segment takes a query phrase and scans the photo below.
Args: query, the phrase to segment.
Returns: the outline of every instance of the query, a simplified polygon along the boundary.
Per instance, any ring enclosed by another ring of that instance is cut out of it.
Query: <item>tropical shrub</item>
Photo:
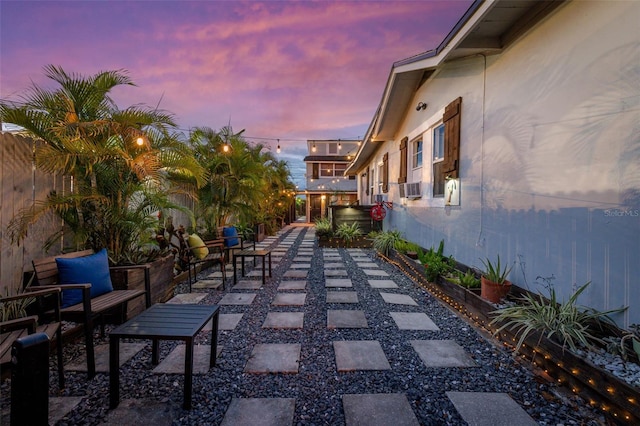
[[[443,276],[452,271],[454,262],[451,256],[447,258],[443,256],[444,244],[444,240],[441,241],[437,250],[432,247],[425,252],[418,252],[419,259],[425,268],[426,277],[429,282],[436,282],[438,277],[439,276]]]
[[[360,227],[357,222],[353,222],[351,225],[344,223],[340,224],[336,229],[335,236],[344,240],[347,245],[350,245],[354,239],[362,234]]]
[[[377,232],[373,238],[373,246],[377,251],[385,256],[388,256],[391,250],[397,248],[398,245],[403,243],[402,237],[400,231],[396,230],[391,231],[387,231]]]
[[[326,218],[320,218],[315,221],[316,235],[320,237],[330,237],[333,233],[331,220],[325,217]]]

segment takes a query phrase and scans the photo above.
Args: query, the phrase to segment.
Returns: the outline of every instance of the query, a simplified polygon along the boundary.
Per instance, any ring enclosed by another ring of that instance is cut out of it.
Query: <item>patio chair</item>
[[[61,288],[55,287],[41,290],[34,290],[30,289],[18,295],[0,298],[0,305],[7,307],[12,303],[22,302],[28,304],[24,310],[30,314],[24,317],[0,322],[0,366],[4,372],[11,364],[11,351],[13,343],[20,338],[36,332],[41,332],[47,335],[52,345],[55,345],[57,356],[58,379],[60,389],[64,388],[63,351],[61,312],[60,305]],[[46,314],[50,310],[53,314]]]
[[[256,248],[255,235],[253,239],[246,238],[238,232],[235,226],[229,226],[225,227],[219,227],[216,229],[218,238],[223,241],[227,261],[231,261],[233,258],[233,254],[236,250],[240,251],[246,249],[250,249],[255,250]]]
[[[193,282],[197,282],[197,265],[203,263],[208,263],[214,265],[220,265],[220,269],[222,274],[222,290],[225,290],[226,273],[225,266],[225,249],[223,239],[210,240],[205,242],[198,236],[193,234],[187,238],[186,258],[188,259],[189,285],[190,293],[192,289],[192,267],[193,269]]]

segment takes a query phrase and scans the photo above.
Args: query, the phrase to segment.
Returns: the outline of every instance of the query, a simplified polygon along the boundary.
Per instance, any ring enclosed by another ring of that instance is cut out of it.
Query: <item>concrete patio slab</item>
[[[440,330],[434,322],[424,313],[393,312],[390,312],[390,314],[400,330],[419,330],[438,331]]]
[[[335,268],[341,269],[345,268],[345,266],[344,262],[328,262],[324,263],[324,268],[331,269],[337,269]]]
[[[218,304],[221,305],[250,305],[256,297],[256,293],[229,293],[225,294]]]
[[[244,370],[245,373],[298,373],[299,364],[300,358],[301,344],[256,344]]]
[[[346,270],[342,269],[328,269],[324,271],[324,275],[327,277],[346,276],[348,276]]]
[[[158,374],[184,374],[185,370],[185,353],[186,345],[182,344],[179,344],[153,369],[153,373]],[[205,374],[210,370],[209,365],[209,360],[211,349],[211,345],[194,345],[193,364],[193,375],[200,375]],[[223,347],[218,344],[216,357],[219,356],[222,351]]]
[[[262,281],[260,280],[252,280],[242,279],[234,286],[233,286],[232,290],[256,290],[261,288],[262,286]]]
[[[217,289],[221,287],[222,287],[222,280],[214,280],[204,279],[196,282],[192,284],[192,288],[195,289]]]
[[[334,278],[330,279],[329,278],[325,280],[325,287],[330,288],[348,288],[353,287],[353,285],[351,279],[345,278],[337,278],[339,279]]]
[[[291,263],[290,268],[293,269],[309,269],[311,268],[311,264],[309,263]]]
[[[381,292],[380,294],[386,303],[393,304],[397,304],[415,306],[419,305],[410,296],[402,294],[391,293],[387,293]]]
[[[389,370],[391,368],[382,348],[378,341],[373,340],[371,341],[334,341],[333,343],[336,360],[336,364],[338,372],[346,372],[358,370]]]
[[[288,278],[307,278],[308,271],[306,270],[287,270],[283,275],[283,277]]]
[[[290,329],[298,329],[303,328],[304,317],[304,313],[300,312],[269,312],[261,328],[274,328],[279,329],[283,328]]]
[[[358,310],[327,310],[327,328],[333,329],[334,328],[368,328],[367,320],[364,311]]]
[[[277,426],[292,425],[293,423],[295,408],[295,398],[233,398],[220,426],[245,426],[249,425],[272,426]]]
[[[368,276],[388,276],[390,275],[386,272],[380,269],[363,269],[362,271]]]
[[[278,287],[278,291],[287,290],[302,290],[306,289],[307,285],[307,281],[303,281],[297,280],[298,281],[291,280],[293,281],[282,281]]]
[[[398,285],[392,280],[386,280],[382,279],[384,280],[368,280],[369,285],[373,288],[398,288]]]
[[[75,397],[72,396],[68,397],[49,397],[49,405],[48,422],[51,426],[55,424],[75,408],[81,401],[85,397]],[[7,418],[5,423],[4,418],[0,422],[0,424],[8,425],[11,419]]]
[[[469,426],[510,426],[514,425],[523,426],[534,426],[538,424],[509,395],[505,393],[477,392],[446,392],[446,394],[452,402],[458,412]]]
[[[219,314],[218,330],[234,330],[235,328],[241,320],[244,314],[240,313],[233,314]],[[210,332],[211,328],[211,321],[208,326]],[[205,325],[205,330],[207,327]]]
[[[293,262],[304,262],[308,263],[311,262],[312,258],[311,256],[302,256],[300,255],[293,258]]]
[[[183,293],[181,294],[177,294],[165,303],[184,304],[197,304],[206,297],[209,293]]]
[[[96,372],[101,373],[109,373],[109,344],[97,345],[94,349]],[[120,357],[119,355],[120,366],[124,365],[128,361],[141,350],[147,346],[146,343],[121,343],[120,346]],[[72,363],[64,366],[64,370],[85,372],[87,371],[86,354],[83,354]]]
[[[272,305],[277,306],[304,306],[306,298],[306,293],[278,293],[274,298]]]
[[[217,270],[207,275],[205,278],[206,279],[214,280],[215,279],[221,279],[222,277],[222,272],[219,270]]]
[[[375,263],[371,262],[363,262],[356,260],[356,263],[358,267],[363,268],[379,268],[379,265]]]
[[[452,340],[410,340],[411,344],[427,367],[475,367],[479,366],[475,362],[465,350],[464,348]]]
[[[395,394],[345,394],[342,398],[346,426],[389,426],[393,425],[412,426],[419,426],[419,422],[409,403],[405,394],[401,393]]]
[[[131,426],[143,426],[147,425],[162,426],[170,426],[175,419],[173,414],[176,410],[166,401],[159,401],[154,399],[146,398],[126,399],[122,400],[116,409],[108,411],[105,425],[118,426],[124,425]]]
[[[347,291],[328,291],[326,294],[326,303],[358,303],[358,297],[357,292]]]

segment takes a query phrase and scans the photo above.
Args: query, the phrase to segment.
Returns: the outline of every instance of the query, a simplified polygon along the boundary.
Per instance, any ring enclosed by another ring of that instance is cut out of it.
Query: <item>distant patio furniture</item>
[[[225,256],[223,240],[219,239],[203,242],[200,238],[195,235],[189,236],[186,251],[186,256],[188,260],[189,291],[192,292],[192,282],[197,282],[197,265],[203,263],[207,263],[220,266],[222,277],[222,289],[225,289],[226,274],[225,265]],[[192,267],[193,269],[193,281],[192,278]]]
[[[60,389],[64,388],[64,381],[62,335],[60,308],[60,298],[61,290],[58,286],[53,288],[27,291],[18,295],[0,298],[0,304],[7,304],[32,298],[35,300],[27,306],[27,312],[36,314],[20,318],[0,322],[0,366],[3,371],[11,366],[11,349],[14,342],[18,339],[37,332],[45,333],[51,342],[51,344],[55,343],[57,355],[58,379]],[[51,315],[44,314],[44,310],[51,310]]]
[[[232,259],[236,251],[239,251],[251,248],[255,251],[255,237],[251,241],[240,233],[238,233],[235,226],[217,227],[217,234],[218,238],[223,240],[225,253],[227,262]]]
[[[241,260],[241,273],[244,278],[245,272],[245,257],[253,257],[254,268],[256,264],[256,257],[262,258],[262,284],[264,285],[266,281],[265,271],[266,259],[268,256],[269,276],[270,278],[272,275],[271,250],[243,250],[236,253],[233,260],[234,280],[234,284],[238,283],[237,282],[237,259],[240,258]]]
[[[211,319],[212,321],[211,350],[209,361],[210,368],[215,366],[216,361],[219,309],[218,305],[176,304],[156,304],[139,315],[109,333],[109,345],[110,409],[116,408],[119,404],[120,397],[119,380],[119,349],[120,339],[152,339],[152,364],[156,366],[159,362],[159,340],[181,340],[185,342],[185,363],[184,396],[183,409],[191,409],[194,343],[196,336]]]
[[[91,250],[84,250],[40,259],[32,261],[38,288],[58,287],[62,289],[62,304],[60,309],[61,319],[81,323],[84,328],[88,376],[89,380],[95,376],[95,359],[93,339],[94,319],[100,319],[101,334],[104,335],[105,316],[109,313],[118,313],[116,322],[124,322],[127,302],[142,296],[146,297],[146,307],[151,306],[150,291],[150,283],[148,265],[110,267],[101,260],[92,256],[102,255],[102,252],[95,253]],[[143,268],[145,275],[145,290],[113,290],[109,275],[110,271],[124,268]],[[102,293],[95,294],[99,286],[95,283],[91,285],[91,281],[98,272],[107,282],[108,286],[101,288]],[[69,282],[65,282],[65,276],[60,276],[57,259],[65,265],[65,275],[71,275],[74,279]],[[74,263],[67,263],[69,260]]]

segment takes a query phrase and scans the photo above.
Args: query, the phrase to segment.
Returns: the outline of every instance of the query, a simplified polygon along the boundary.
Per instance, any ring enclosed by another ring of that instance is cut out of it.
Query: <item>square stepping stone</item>
[[[101,373],[109,373],[109,345],[107,344],[96,346],[94,351],[96,372]],[[121,342],[120,345],[119,362],[120,366],[124,365],[127,362],[147,345],[144,343],[127,343]],[[64,366],[65,370],[87,372],[86,354],[83,354],[72,363]]]
[[[290,266],[291,269],[310,269],[311,265],[310,263],[292,263]]]
[[[163,401],[158,401],[157,398],[131,398],[121,400],[117,408],[108,411],[106,415],[105,424],[110,425],[128,425],[126,426],[139,425],[168,426],[178,421],[177,417],[173,412],[171,404]]]
[[[389,370],[391,368],[382,348],[378,341],[334,341],[333,343],[336,360],[336,364],[338,372],[346,372],[358,370]]]
[[[304,313],[300,312],[269,312],[261,328],[298,328],[296,329],[303,328]]]
[[[218,304],[221,305],[250,305],[256,297],[256,293],[227,293],[220,301]]]
[[[477,367],[476,363],[464,349],[453,340],[410,340],[411,344],[427,367]]]
[[[392,280],[368,280],[369,285],[373,288],[398,288],[398,285]]]
[[[300,358],[301,344],[256,344],[243,372],[250,373],[298,373],[299,364]]]
[[[447,397],[451,400],[455,408],[468,425],[477,426],[509,426],[513,425],[526,426],[534,426],[538,424],[535,420],[506,393],[476,392],[455,392],[451,391],[446,393]]]
[[[333,329],[334,328],[368,328],[368,325],[364,311],[356,310],[327,310],[327,328]]]
[[[325,265],[323,266],[328,269],[334,268],[332,269],[339,268],[344,268],[345,266],[344,262],[327,262],[323,264]]]
[[[379,265],[375,264],[377,263],[369,262],[362,262],[356,261],[357,266],[361,268],[379,268]]]
[[[307,278],[308,271],[306,270],[287,270],[283,275],[283,277],[288,278]]]
[[[262,286],[262,281],[260,280],[245,280],[243,279],[231,289],[236,290],[256,290],[261,288]]]
[[[49,399],[48,424],[55,425],[70,412],[77,407],[80,402],[85,398],[84,396],[76,397],[71,396],[63,397],[51,397],[50,395]],[[10,413],[5,420],[3,417],[0,424],[10,425]]]
[[[235,328],[241,320],[244,314],[240,313],[234,314],[219,314],[218,326],[218,330],[234,330]],[[211,330],[211,321],[209,324],[209,330]]]
[[[293,281],[282,281],[278,287],[278,291],[287,290],[302,290],[306,289],[307,283],[307,281],[295,281],[291,280]]]
[[[224,417],[221,426],[238,426],[251,425],[272,426],[293,425],[295,408],[295,398],[232,398]]]
[[[271,305],[278,306],[304,306],[306,298],[306,293],[277,293]]]
[[[386,426],[390,425],[419,426],[420,424],[407,399],[405,394],[401,393],[395,394],[345,394],[342,398],[346,426],[364,425],[371,426]]]
[[[390,314],[400,330],[419,330],[438,331],[440,330],[432,320],[424,313],[391,312]]]
[[[410,296],[402,294],[388,293],[381,292],[380,294],[386,303],[393,304],[397,304],[414,306],[418,305]]]
[[[200,280],[192,284],[192,288],[195,289],[216,289],[222,286],[222,280],[213,280],[203,279],[205,280]]]
[[[208,279],[221,279],[222,277],[222,272],[219,270],[217,270],[209,274],[204,278]]]
[[[358,303],[358,299],[357,292],[345,291],[328,291],[326,294],[326,303]]]
[[[343,288],[341,287],[348,288],[353,287],[353,285],[351,279],[346,278],[346,279],[341,278],[339,279],[333,278],[331,279],[326,279],[325,282],[325,287],[330,288]]]
[[[386,272],[382,270],[378,269],[363,269],[362,271],[368,276],[388,276],[390,275]]]
[[[184,293],[176,295],[165,303],[180,304],[197,304],[206,297],[209,293]]]
[[[346,270],[340,269],[328,269],[324,271],[324,275],[327,277],[344,276],[348,276]]]
[[[167,357],[163,360],[153,369],[153,373],[160,374],[180,374],[184,375],[185,365],[185,357],[186,345],[179,344],[171,351]],[[193,362],[193,375],[199,375],[206,374],[210,369],[209,364],[210,360],[211,346],[207,344],[205,345],[194,345]],[[222,352],[222,346],[218,345],[216,357]]]
[[[313,257],[307,256],[297,256],[293,258],[293,262],[307,262],[307,263],[311,262],[312,258]]]

